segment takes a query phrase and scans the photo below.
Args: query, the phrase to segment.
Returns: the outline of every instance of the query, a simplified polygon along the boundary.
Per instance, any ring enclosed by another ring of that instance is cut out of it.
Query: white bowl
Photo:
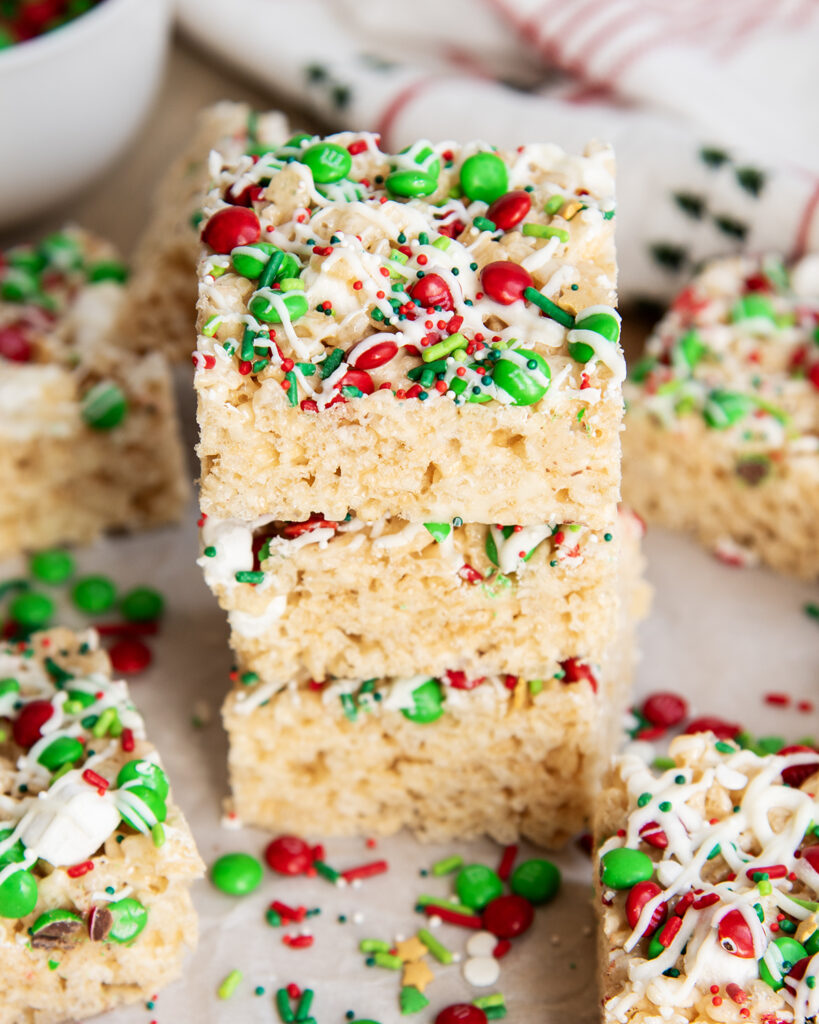
[[[138,129],[154,97],[161,76],[169,38],[170,12],[168,0],[107,0],[54,32],[0,51],[0,227],[5,227],[55,206],[98,175],[122,151]]]

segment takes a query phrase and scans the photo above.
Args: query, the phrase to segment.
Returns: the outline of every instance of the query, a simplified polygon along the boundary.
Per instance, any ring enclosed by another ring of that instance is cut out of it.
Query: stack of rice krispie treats
[[[304,831],[389,833],[407,825],[430,840],[487,832],[502,841],[523,834],[543,844],[563,841],[586,820],[602,759],[610,752],[628,694],[635,622],[645,608],[637,519],[618,512],[623,377],[615,287],[613,162],[609,149],[593,145],[580,157],[543,143],[501,153],[480,142],[461,146],[420,141],[398,154],[383,153],[374,134],[297,135],[280,144],[258,144],[252,135],[244,151],[211,156],[211,188],[203,207],[195,384],[200,428],[202,554],[204,575],[229,615],[237,676],[224,707],[235,813],[246,823]]]

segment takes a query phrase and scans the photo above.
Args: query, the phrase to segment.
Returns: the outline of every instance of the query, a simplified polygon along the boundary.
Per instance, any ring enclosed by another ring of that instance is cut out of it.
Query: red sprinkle
[[[300,906],[297,908],[293,908],[275,899],[270,905],[271,910],[272,909],[289,923],[299,923],[304,920],[306,913],[306,907]]]
[[[780,692],[770,692],[764,695],[765,702],[769,705],[786,707],[790,705],[791,699],[790,695]]]
[[[133,732],[130,728],[124,728],[121,737],[121,745],[124,752],[132,752],[135,746],[135,742]]]
[[[517,844],[511,844],[504,848],[498,868],[497,873],[502,881],[506,881],[510,876],[517,856],[518,850]]]
[[[72,878],[78,878],[94,870],[94,864],[90,859],[68,868],[66,874]]]
[[[688,707],[686,701],[675,693],[661,691],[650,695],[643,704],[642,714],[652,725],[665,728],[675,725],[682,721],[688,713]]]
[[[430,917],[435,916],[448,923],[459,925],[463,927],[475,929],[481,929],[483,925],[480,917],[476,915],[468,915],[461,913],[439,906],[428,905],[424,907],[424,913]]]
[[[90,785],[96,788],[101,795],[106,791],[110,784],[109,781],[91,769],[85,769],[82,774],[82,778]]]
[[[749,879],[753,880],[754,875],[758,873],[763,873],[768,875],[770,879],[787,878],[788,870],[785,865],[778,864],[771,866],[763,866],[752,868],[746,870],[746,875]]]
[[[389,867],[387,860],[378,860],[355,867],[341,872],[342,877],[349,882],[359,879],[363,879],[371,877],[387,872]]]
[[[353,156],[361,154],[367,150],[367,142],[362,139],[351,142],[347,147],[348,151]]]
[[[659,943],[666,949],[670,945],[682,926],[682,918],[678,916],[672,916],[667,922],[663,928],[658,938]]]
[[[511,942],[507,939],[501,939],[494,948],[491,955],[496,959],[502,959],[511,950]]]
[[[285,935],[282,940],[284,944],[289,946],[292,948],[307,948],[313,945],[314,941],[314,936],[310,935],[289,936]]]

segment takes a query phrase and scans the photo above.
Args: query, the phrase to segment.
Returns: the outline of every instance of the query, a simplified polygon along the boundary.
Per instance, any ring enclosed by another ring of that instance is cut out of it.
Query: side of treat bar
[[[596,843],[597,886],[601,947],[601,991],[605,1022],[664,1020],[765,1023],[782,1020],[805,1024],[819,1013],[819,844],[817,840],[819,761],[815,750],[797,744],[765,757],[706,732],[674,739],[668,766],[653,770],[637,754],[625,754],[613,763],[597,808]]]
[[[423,674],[393,679],[333,679],[288,685],[263,679],[240,664],[222,713],[230,742],[229,767],[234,812],[243,823],[309,832],[320,824],[325,834],[386,834],[406,826],[428,841],[487,833],[504,842],[519,834],[546,845],[562,844],[588,819],[602,761],[612,752],[629,695],[634,658],[634,626],[646,613],[649,592],[643,582],[638,529],[625,533],[619,586],[619,621],[614,640],[595,662],[572,658],[553,664],[537,679],[505,674],[476,678],[455,670],[435,679]]]
[[[7,251],[0,262],[0,467],[5,484],[0,506],[0,556],[62,542],[87,542],[107,529],[148,527],[177,520],[188,493],[169,368],[157,352],[138,358],[121,346],[114,324],[123,299],[126,269],[106,242],[77,229],[68,229],[35,243]]]
[[[474,678],[498,672],[538,678],[552,662],[574,657],[596,660],[614,638],[618,614],[619,524],[614,516],[608,530],[597,533],[577,524],[546,524],[524,527],[408,523],[386,519],[370,525],[352,516],[339,523],[316,517],[306,521],[286,523],[263,519],[251,524],[205,518],[199,564],[230,620],[232,649],[243,666],[267,681],[441,674],[450,669]]]
[[[0,716],[9,723],[0,747],[2,826],[0,833],[0,961],[6,981],[0,1020],[29,1022],[89,1016],[150,995],[180,973],[184,951],[196,943],[197,924],[188,889],[203,868],[187,824],[173,800],[168,780],[125,683],[112,680],[106,654],[99,649],[96,634],[56,629],[0,649]]]
[[[675,301],[649,341],[645,358],[633,366],[626,389],[628,409],[624,446],[623,486],[625,499],[652,523],[690,530],[725,559],[747,563],[760,560],[780,570],[809,579],[819,575],[819,526],[813,513],[813,497],[819,488],[819,348],[815,342],[819,315],[819,258],[810,256],[791,266],[775,255],[718,260],[709,265]]]
[[[534,524],[546,518],[601,526],[618,497],[623,365],[615,301],[613,158],[606,147],[592,147],[580,158],[546,144],[499,153],[482,144],[417,143],[401,154],[382,154],[376,135],[342,132],[324,139],[301,135],[260,155],[250,155],[215,178],[202,225],[197,367],[203,512],[222,518],[254,519],[263,514],[302,520],[315,513],[341,520],[352,510],[365,521],[396,515],[410,520]]]

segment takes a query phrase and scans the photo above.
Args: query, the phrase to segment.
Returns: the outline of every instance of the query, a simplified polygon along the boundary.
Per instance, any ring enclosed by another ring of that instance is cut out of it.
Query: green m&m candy
[[[491,203],[507,192],[509,182],[508,171],[503,159],[493,153],[484,152],[474,154],[465,160],[460,171],[460,183],[464,193],[471,200],[480,200],[487,203]]]
[[[696,331],[692,329],[684,333],[674,345],[673,359],[675,363],[680,363],[685,367],[692,369],[699,363],[707,351],[707,347],[702,341]]]
[[[237,896],[247,895],[255,890],[261,882],[263,874],[261,862],[257,858],[245,853],[237,852],[224,855],[216,860],[211,867],[211,879],[216,888],[227,894]]]
[[[575,319],[575,323],[568,334],[568,350],[572,358],[581,363],[587,363],[596,354],[596,335],[615,345],[619,342],[621,318],[610,306],[592,306],[580,312]]]
[[[128,409],[128,405],[126,397],[120,386],[111,381],[101,381],[86,392],[82,399],[81,408],[81,414],[85,423],[93,429],[103,431],[112,429],[120,425],[125,419]]]
[[[167,798],[169,791],[169,784],[166,774],[160,766],[153,762],[142,759],[134,759],[127,762],[120,770],[116,779],[116,787],[133,789],[135,783],[140,786],[145,786],[155,791],[163,801]]]
[[[62,271],[76,269],[82,265],[82,252],[76,239],[64,233],[55,233],[42,240],[38,246],[38,251],[45,260],[47,264]]]
[[[5,260],[9,266],[25,270],[34,275],[38,274],[44,267],[46,262],[44,256],[33,247],[28,245],[11,248],[6,254]]]
[[[549,387],[551,372],[545,360],[539,353],[524,349],[507,350],[500,359],[495,362],[492,375],[495,385],[513,398],[512,406],[526,406],[531,405],[542,399]]]
[[[136,830],[142,832],[150,831],[156,824],[165,821],[167,814],[167,809],[164,799],[157,790],[147,785],[137,784],[119,790],[116,796],[116,804],[123,821]]]
[[[73,589],[72,596],[74,603],[80,610],[90,614],[98,614],[108,611],[114,604],[116,597],[116,587],[109,578],[99,575],[89,575],[78,580]]]
[[[56,908],[45,912],[37,917],[32,925],[28,930],[32,940],[32,946],[36,948],[65,948],[73,944],[82,937],[85,930],[82,916],[72,911],[60,908]]]
[[[32,555],[29,562],[29,570],[35,578],[42,582],[52,584],[59,584],[64,582],[74,573],[75,563],[73,557],[68,551],[61,549],[50,549]]]
[[[819,953],[819,928],[817,928],[803,943],[808,956],[813,956]]]
[[[440,172],[440,162],[435,156],[434,151],[428,143],[420,142],[402,151],[399,155],[405,158],[396,160],[385,182],[386,189],[391,195],[409,198],[430,195],[437,189]]]
[[[709,427],[720,430],[729,428],[749,414],[753,408],[753,403],[749,397],[739,392],[734,392],[722,389],[716,389],[710,393],[703,410],[703,417]]]
[[[148,920],[148,912],[142,903],[132,897],[127,897],[106,905],[112,917],[112,924],[106,936],[107,940],[122,944],[132,941],[144,930]]]
[[[352,168],[352,157],[346,149],[334,143],[326,142],[320,142],[303,149],[297,159],[310,168],[315,183],[323,184],[335,182],[347,176]]]
[[[780,936],[769,943],[764,955],[758,962],[760,978],[773,989],[777,991],[784,986],[784,977],[797,962],[808,955],[805,947],[795,939],[789,936]]]
[[[20,869],[7,876],[0,885],[0,917],[12,919],[18,919],[26,916],[33,911],[36,905],[38,896],[38,888],[36,880],[28,870]]]
[[[296,282],[303,288],[303,283],[296,278],[282,280],[280,292],[267,288],[262,288],[255,292],[248,305],[249,312],[259,320],[269,323],[282,323],[282,318],[279,303],[283,304],[290,321],[296,321],[308,311],[308,303],[303,291],[297,288]]]
[[[503,884],[497,873],[490,868],[482,864],[469,864],[460,870],[455,880],[455,890],[461,903],[476,910],[481,910],[489,903],[503,893]]]
[[[303,132],[294,134],[285,144],[285,148],[302,148],[305,143],[312,141],[315,136],[309,133]]]
[[[13,845],[0,852],[0,870],[9,863],[18,863],[24,859],[24,846],[18,839]],[[0,830],[0,845],[12,835],[13,830],[9,828]]]
[[[83,756],[84,748],[77,738],[67,736],[59,736],[42,751],[36,760],[50,771],[54,772],[66,764],[72,764]]]
[[[10,618],[21,626],[27,629],[36,629],[44,627],[51,620],[55,610],[54,603],[48,596],[32,591],[21,593],[11,604],[9,610]]]
[[[561,885],[561,874],[556,865],[544,859],[534,858],[523,862],[515,869],[511,877],[510,883],[512,891],[536,905],[551,901],[556,895]]]
[[[434,679],[430,679],[412,691],[413,707],[401,709],[402,715],[409,720],[418,724],[426,724],[434,722],[444,714],[442,689],[440,683]]]
[[[236,273],[248,278],[257,278],[265,268],[271,255],[278,250],[272,243],[261,241],[252,244],[236,246],[231,251],[231,260]]]
[[[120,606],[123,616],[127,621],[138,622],[152,621],[160,617],[164,608],[164,600],[161,594],[153,588],[143,586],[132,589],[121,599]]]
[[[654,865],[650,857],[641,851],[623,847],[610,850],[601,858],[600,871],[601,882],[604,886],[614,889],[630,889],[639,882],[649,880],[654,874]]]

